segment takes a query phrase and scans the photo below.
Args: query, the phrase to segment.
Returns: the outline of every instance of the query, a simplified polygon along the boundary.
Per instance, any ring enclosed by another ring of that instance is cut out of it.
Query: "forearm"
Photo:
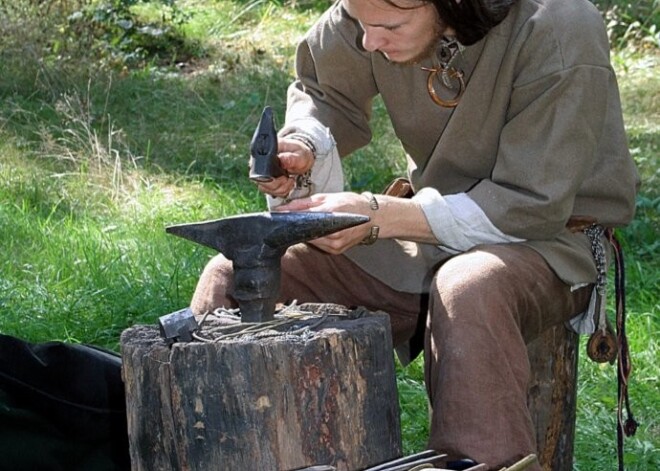
[[[373,211],[368,215],[371,217],[370,226],[379,226],[379,238],[395,238],[422,243],[435,244],[439,244],[420,205],[417,201],[411,199],[382,195],[375,195],[378,205],[378,210]]]

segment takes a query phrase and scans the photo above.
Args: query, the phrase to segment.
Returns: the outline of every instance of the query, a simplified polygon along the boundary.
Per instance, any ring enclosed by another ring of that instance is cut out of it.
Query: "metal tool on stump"
[[[325,236],[341,230],[368,222],[369,216],[345,213],[309,212],[262,212],[230,217],[211,221],[171,226],[166,228],[167,232],[212,248],[220,252],[233,262],[234,274],[234,288],[233,297],[238,301],[242,322],[259,322],[273,319],[280,287],[281,259],[287,248],[294,244]]]
[[[158,318],[161,337],[170,345],[176,342],[189,342],[193,340],[192,334],[200,328],[190,308],[186,308]]]

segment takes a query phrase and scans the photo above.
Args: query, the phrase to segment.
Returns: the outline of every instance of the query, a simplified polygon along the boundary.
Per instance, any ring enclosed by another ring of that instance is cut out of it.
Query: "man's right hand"
[[[284,198],[288,196],[295,186],[295,177],[310,171],[314,163],[314,156],[311,149],[300,141],[283,137],[278,139],[278,156],[281,166],[289,175],[276,178],[268,182],[262,182],[257,184],[259,191],[272,196]]]

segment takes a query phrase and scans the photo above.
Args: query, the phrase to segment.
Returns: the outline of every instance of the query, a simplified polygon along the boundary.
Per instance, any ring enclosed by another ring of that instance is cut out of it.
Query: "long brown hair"
[[[435,6],[443,22],[455,30],[457,40],[464,45],[471,45],[482,39],[491,29],[499,24],[507,15],[516,0],[426,0]]]
[[[505,18],[511,8],[517,0],[419,0],[423,3],[430,3],[434,5],[443,23],[451,27],[456,33],[456,39],[462,44],[467,46],[475,43],[482,39],[488,32]],[[416,8],[403,6],[401,0],[383,0],[388,4],[401,9]]]

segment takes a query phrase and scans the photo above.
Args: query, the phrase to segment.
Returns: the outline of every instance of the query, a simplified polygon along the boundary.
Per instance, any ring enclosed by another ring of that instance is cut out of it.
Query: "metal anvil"
[[[275,306],[280,292],[281,259],[287,248],[296,243],[304,242],[368,222],[370,218],[362,215],[346,213],[310,212],[263,212],[230,217],[217,220],[171,226],[166,228],[167,232],[217,250],[233,262],[234,275],[234,290],[232,294],[239,305],[242,322],[260,322],[274,319]]]

